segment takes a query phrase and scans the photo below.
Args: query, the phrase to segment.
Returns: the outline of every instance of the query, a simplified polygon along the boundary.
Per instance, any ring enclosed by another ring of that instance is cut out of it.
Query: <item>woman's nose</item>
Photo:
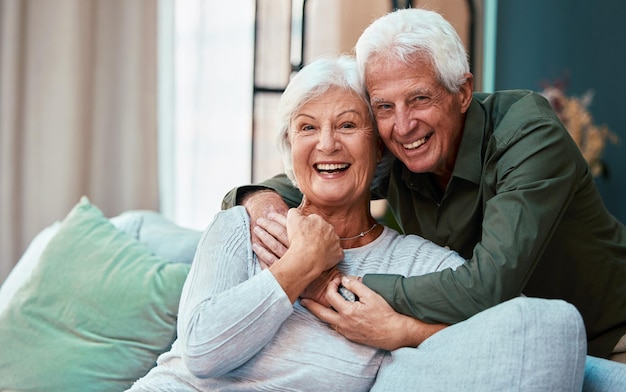
[[[329,153],[335,151],[338,147],[338,142],[336,137],[336,133],[332,129],[324,128],[320,133],[318,144],[318,148],[322,151]]]

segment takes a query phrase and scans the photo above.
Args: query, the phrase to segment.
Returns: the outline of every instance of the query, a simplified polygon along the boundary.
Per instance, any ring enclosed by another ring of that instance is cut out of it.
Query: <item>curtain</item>
[[[0,0],[0,283],[4,280],[31,240],[42,229],[64,217],[84,194],[109,217],[130,209],[158,209],[157,154],[156,40],[157,0]]]
[[[169,83],[166,79],[171,77],[172,93],[165,96],[165,88],[160,92],[163,100],[171,99],[169,105],[163,104],[160,116],[167,116],[167,111],[171,111],[172,124],[162,121],[159,131],[165,140],[171,132],[171,143],[165,144],[160,158],[163,214],[181,226],[203,230],[221,208],[222,197],[232,188],[250,182],[251,155],[252,81],[253,71],[255,0],[188,0],[172,2],[170,23],[172,28],[172,59],[165,57],[164,62],[172,61],[171,71],[167,72],[167,62],[161,69],[160,86],[166,87]],[[159,26],[160,31],[168,30],[168,20]],[[167,178],[168,163],[171,170]],[[167,153],[174,155],[168,160]]]

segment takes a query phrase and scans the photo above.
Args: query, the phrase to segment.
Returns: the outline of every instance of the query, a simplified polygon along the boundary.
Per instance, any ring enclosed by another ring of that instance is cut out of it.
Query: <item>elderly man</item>
[[[356,43],[356,54],[382,140],[392,155],[372,194],[386,199],[403,232],[417,234],[456,251],[467,260],[461,267],[421,276],[365,275],[361,282],[354,278],[346,284],[357,293],[371,289],[380,294],[397,311],[428,322],[456,323],[492,306],[519,295],[563,299],[577,306],[585,321],[589,355],[617,359],[624,352],[626,327],[626,228],[606,210],[584,158],[545,99],[529,91],[504,91],[491,94],[473,93],[473,80],[462,43],[451,25],[435,12],[409,8],[390,13],[372,23]],[[224,208],[242,201],[254,220],[271,210],[286,211],[285,202],[296,206],[300,197],[283,176],[277,176],[257,186],[242,187],[229,192],[224,201]],[[363,332],[361,325],[385,325],[376,308],[363,306],[349,314],[336,313],[311,304],[311,308],[320,318],[337,326],[346,337],[366,343],[378,341],[382,330]],[[284,253],[287,243],[279,224],[261,218],[262,226],[255,228],[256,252],[269,265]],[[273,189],[283,196],[270,192],[251,192],[260,189]]]

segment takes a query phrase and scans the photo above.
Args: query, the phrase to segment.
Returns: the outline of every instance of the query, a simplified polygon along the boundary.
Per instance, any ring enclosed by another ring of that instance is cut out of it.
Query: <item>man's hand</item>
[[[241,203],[246,209],[250,217],[252,246],[260,262],[262,268],[267,268],[277,260],[284,255],[289,245],[286,228],[286,217],[288,208],[278,193],[270,190],[263,190],[251,193],[245,196]]]
[[[433,334],[447,326],[443,324],[428,324],[397,312],[379,295],[361,283],[357,277],[344,277],[340,279],[334,279],[328,286],[326,296],[332,309],[311,300],[304,299],[300,302],[315,315],[345,337],[352,341],[387,350],[394,350],[401,347],[416,347]],[[346,301],[337,291],[341,284],[358,296],[359,300],[355,302]]]

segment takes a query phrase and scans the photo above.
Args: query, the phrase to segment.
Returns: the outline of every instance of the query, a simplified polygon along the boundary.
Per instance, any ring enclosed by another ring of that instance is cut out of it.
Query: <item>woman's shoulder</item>
[[[350,250],[344,250],[346,260],[352,269],[351,273],[356,275],[376,273],[384,273],[399,274],[407,276],[416,275],[432,272],[448,267],[455,267],[464,262],[457,253],[436,244],[419,236],[411,234],[402,234],[391,228],[385,226],[383,233],[373,242],[363,247]]]
[[[404,234],[399,232],[393,228],[388,226],[384,226],[385,229],[380,237],[385,241],[395,244],[400,244],[404,246],[408,244],[412,244],[414,245],[418,244],[422,244],[430,241],[420,236],[413,234]]]
[[[246,210],[243,206],[235,206],[228,209],[217,212],[214,217],[209,226],[217,224],[221,225],[236,226],[242,225],[249,226],[250,219],[248,214]]]
[[[209,237],[213,239],[234,241],[238,239],[250,241],[249,237],[250,225],[250,219],[244,207],[240,206],[236,206],[225,210],[222,210],[215,214],[212,220],[206,228],[200,241],[201,244],[205,242]]]
[[[389,253],[389,257],[408,258],[418,261],[427,261],[431,262],[436,261],[450,263],[455,266],[463,263],[464,259],[456,252],[444,246],[439,245],[423,237],[413,234],[402,234],[391,228],[386,228],[386,233],[387,249]]]
[[[385,225],[382,233],[375,241],[370,244],[374,249],[384,253],[389,257],[397,257],[410,254],[413,255],[420,249],[425,246],[432,246],[436,248],[439,247],[430,241],[420,236],[412,234],[403,234],[392,228]]]

